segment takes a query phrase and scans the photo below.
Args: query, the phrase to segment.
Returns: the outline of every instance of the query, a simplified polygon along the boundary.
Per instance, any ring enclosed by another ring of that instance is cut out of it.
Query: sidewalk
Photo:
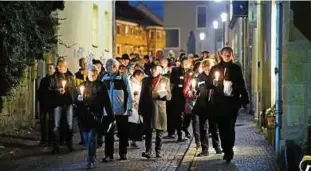
[[[235,154],[234,158],[231,162],[231,164],[226,164],[222,159],[223,155],[216,155],[214,149],[210,147],[210,156],[200,158],[194,157],[201,151],[196,149],[193,141],[178,170],[179,171],[239,171],[279,171],[278,167],[276,163],[276,157],[274,154],[273,148],[268,144],[263,135],[261,135],[255,125],[252,121],[252,116],[246,115],[241,114],[238,119],[236,126],[236,141],[234,150]]]

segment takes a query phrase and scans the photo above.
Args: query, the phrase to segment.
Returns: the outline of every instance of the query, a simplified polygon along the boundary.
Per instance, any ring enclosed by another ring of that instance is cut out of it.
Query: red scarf
[[[152,86],[154,89],[157,84],[160,78],[160,75],[157,76],[152,79]]]

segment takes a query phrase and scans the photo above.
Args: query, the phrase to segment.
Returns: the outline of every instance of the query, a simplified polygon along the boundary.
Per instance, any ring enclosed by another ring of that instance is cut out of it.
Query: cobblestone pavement
[[[276,157],[274,154],[273,148],[268,144],[263,135],[260,134],[258,129],[255,126],[251,119],[252,116],[246,115],[240,115],[237,122],[236,127],[236,141],[234,150],[235,154],[234,158],[230,164],[226,164],[222,159],[223,155],[216,155],[213,148],[209,148],[210,156],[199,158],[194,156],[201,151],[195,149],[194,143],[192,143],[187,154],[185,158],[181,164],[179,171],[187,170],[196,171],[279,171],[278,167],[276,163]]]
[[[140,149],[136,149],[128,148],[128,161],[118,161],[119,156],[118,153],[118,149],[115,149],[115,155],[114,153],[115,160],[109,163],[99,163],[104,154],[102,149],[97,150],[98,161],[97,166],[94,171],[98,170],[103,171],[112,171],[116,170],[121,171],[164,171],[176,170],[184,155],[186,151],[189,147],[190,141],[179,143],[173,140],[164,140],[163,149],[163,159],[145,159],[141,157],[141,154],[144,150],[144,146],[143,142],[138,143]],[[0,171],[58,171],[63,170],[70,171],[81,170],[85,170],[85,162],[86,152],[82,146],[76,145],[76,151],[71,153],[67,153],[67,148],[62,146],[61,150],[61,154],[55,155],[51,155],[48,151],[51,149],[37,147],[33,148],[35,154],[27,157],[23,156],[22,158],[18,159],[5,159],[5,161],[0,161]],[[118,146],[118,142],[115,143],[115,148],[119,147]]]

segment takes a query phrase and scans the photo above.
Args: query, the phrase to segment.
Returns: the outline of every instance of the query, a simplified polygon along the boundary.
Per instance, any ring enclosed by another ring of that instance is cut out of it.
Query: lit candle
[[[80,86],[80,94],[83,96],[85,88],[84,86]]]
[[[66,84],[66,80],[62,80],[61,85],[62,83],[62,88],[65,88]]]
[[[191,81],[191,85],[192,89],[191,87],[192,91],[195,87],[196,85],[196,81],[197,80],[193,79]]]
[[[220,76],[220,74],[217,70],[215,73],[215,80],[218,81]]]

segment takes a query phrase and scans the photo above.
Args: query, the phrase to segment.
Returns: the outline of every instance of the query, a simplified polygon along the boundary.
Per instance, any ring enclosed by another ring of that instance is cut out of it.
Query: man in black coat
[[[172,87],[172,94],[171,105],[174,110],[172,114],[173,114],[172,118],[167,118],[169,119],[173,119],[175,123],[171,123],[168,127],[168,137],[173,136],[174,136],[175,132],[177,129],[178,141],[179,142],[183,141],[182,136],[182,123],[183,119],[182,118],[184,110],[185,103],[185,99],[183,93],[185,70],[186,69],[190,68],[191,64],[191,63],[187,58],[183,57],[181,60],[181,66],[179,67],[173,68],[171,75],[170,80]],[[191,135],[187,135],[185,136],[189,136]]]
[[[51,123],[53,119],[52,117],[53,117],[52,107],[50,101],[50,93],[49,88],[50,80],[50,76],[54,74],[55,72],[55,67],[53,64],[49,64],[47,65],[48,69],[48,73],[40,82],[40,84],[38,90],[38,98],[40,105],[40,117],[41,135],[41,139],[40,143],[41,145],[45,145],[46,143],[50,144],[51,143],[52,131],[52,126],[53,124]],[[49,119],[48,120],[48,124],[47,121],[47,114]]]
[[[223,149],[224,155],[223,159],[228,163],[232,160],[234,155],[233,148],[235,141],[235,125],[238,114],[238,111],[242,105],[245,109],[249,103],[248,94],[245,87],[245,83],[242,72],[241,67],[232,62],[233,57],[232,56],[233,52],[232,48],[228,47],[224,47],[221,51],[221,55],[222,61],[211,69],[210,76],[208,82],[208,86],[214,88],[215,90],[214,98],[217,112],[217,119],[221,141],[221,145]]]

